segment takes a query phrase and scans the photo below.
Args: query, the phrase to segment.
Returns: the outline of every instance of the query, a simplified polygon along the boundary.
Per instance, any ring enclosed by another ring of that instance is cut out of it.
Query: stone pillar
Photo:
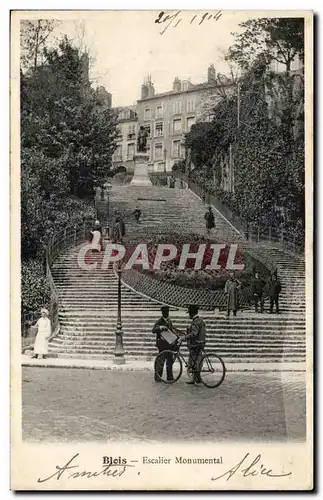
[[[140,186],[152,186],[152,183],[149,177],[148,172],[148,167],[149,155],[145,153],[139,153],[134,156],[134,174],[130,184]]]

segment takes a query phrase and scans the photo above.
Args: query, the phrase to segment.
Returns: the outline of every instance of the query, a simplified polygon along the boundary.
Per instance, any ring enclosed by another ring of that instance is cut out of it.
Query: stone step
[[[254,335],[236,336],[228,334],[223,336],[216,333],[212,334],[210,333],[207,337],[207,343],[226,343],[230,342],[247,343],[279,343],[294,342],[303,344],[307,341],[305,335],[295,335],[291,334],[262,336],[261,334]],[[100,334],[85,334],[66,332],[60,333],[57,337],[53,338],[52,342],[58,342],[65,341],[73,343],[76,342],[85,343],[89,342],[100,343],[115,339],[115,331],[111,331]],[[155,336],[149,332],[145,332],[132,334],[127,331],[124,331],[124,336],[125,341],[139,343],[148,342],[155,343]]]
[[[271,353],[257,352],[248,352],[242,354],[241,352],[232,353],[227,351],[220,351],[218,350],[214,352],[221,356],[223,360],[229,362],[229,360],[235,361],[254,362],[257,360],[261,362],[266,360],[277,361],[285,360],[286,361],[295,362],[306,361],[306,354],[301,352],[296,352],[292,354],[287,353],[269,352]],[[60,352],[55,350],[49,351],[51,354],[55,354],[60,358],[98,359],[104,359],[104,356],[113,356],[114,352],[114,347],[100,353],[90,352],[92,351],[86,352],[64,351]],[[134,356],[141,359],[148,357],[154,359],[157,353],[156,351],[151,351],[147,350],[140,353],[135,350],[129,350],[124,352],[125,356]]]
[[[236,344],[232,346],[224,344],[222,345],[214,343],[215,344],[208,344],[206,349],[208,352],[213,350],[217,352],[225,352],[232,355],[241,351],[241,354],[249,354],[253,352],[258,352],[263,355],[273,352],[284,354],[286,348],[289,354],[305,353],[306,349],[306,346],[291,344],[286,346],[277,345],[273,345],[266,347],[262,345],[253,345],[249,346]],[[103,353],[115,347],[115,342],[109,342],[105,346],[99,345],[80,345],[60,343],[54,344],[50,344],[49,349],[55,351],[63,351],[61,352],[72,351],[81,353],[92,352],[99,352]],[[156,346],[152,343],[144,346],[139,344],[130,344],[124,343],[124,348],[130,351],[136,351],[141,353],[146,352],[156,352]],[[185,347],[181,350],[185,353],[189,352]]]
[[[263,363],[277,363],[280,367],[283,363],[298,362],[303,362],[306,360],[306,356],[297,356],[297,358],[293,357],[288,357],[286,354],[283,358],[278,356],[272,355],[259,359],[259,357],[254,357],[250,356],[241,358],[237,356],[233,357],[225,356],[223,360],[227,363],[259,363],[260,360],[262,364]],[[110,362],[115,359],[112,351],[109,355],[99,355],[87,354],[85,355],[69,353],[59,353],[59,355],[51,353],[50,357],[58,357],[62,359],[77,359],[100,360],[104,361],[105,360]],[[132,360],[141,359],[139,360],[151,361],[151,369],[153,373],[153,369],[155,356],[145,354],[140,356],[136,353],[129,353],[124,357],[127,363],[127,359]]]
[[[257,356],[263,358],[271,355],[284,357],[285,352],[283,352],[281,347],[276,348],[272,347],[269,349],[264,350],[263,348],[253,348],[247,349],[243,347],[238,347],[235,349],[228,349],[217,346],[216,352],[221,356],[232,356],[236,355],[240,357]],[[107,354],[113,352],[115,346],[114,344],[104,349],[102,348],[96,349],[92,347],[90,348],[79,349],[73,345],[71,348],[66,347],[59,349],[51,348],[50,352],[55,352],[59,353],[61,352],[77,354]],[[143,350],[134,346],[124,346],[125,354],[132,353],[143,356],[149,354],[153,356],[156,352],[156,348],[154,347]],[[306,356],[305,349],[299,349],[288,346],[288,352],[285,353],[289,357],[296,357],[300,356],[302,357]]]
[[[305,324],[294,325],[292,323],[272,325],[265,326],[261,324],[248,324],[239,326],[233,324],[227,325],[224,323],[218,324],[210,322],[206,322],[207,331],[231,332],[232,331],[241,334],[251,332],[260,332],[264,334],[272,332],[289,332],[304,333],[306,330]],[[62,330],[81,330],[92,331],[110,329],[115,328],[117,317],[117,315],[109,321],[102,320],[94,322],[90,320],[88,322],[80,321],[60,321],[60,326]],[[144,323],[139,321],[135,322],[123,319],[122,324],[128,331],[151,331],[157,317],[150,322],[146,322]],[[185,323],[175,322],[175,327],[181,330],[185,330],[190,323]]]
[[[93,302],[89,303],[88,301],[83,303],[79,301],[70,302],[66,301],[60,301],[60,309],[66,311],[71,311],[75,310],[77,311],[80,306],[86,310],[91,311],[91,309],[95,309],[100,314],[106,311],[110,314],[115,310],[117,306],[116,301],[106,302],[107,303],[97,302]],[[128,313],[129,309],[133,310],[135,306],[137,313],[141,312],[142,314],[148,307],[152,309],[160,310],[160,303],[143,304],[138,304],[138,302],[134,302],[123,300],[122,307],[123,313]],[[305,307],[291,307],[285,308],[281,307],[280,311],[282,315],[291,315],[289,316],[297,315],[302,312],[305,312]],[[250,309],[244,309],[244,313],[245,312]]]
[[[286,349],[290,347],[295,347],[305,349],[306,347],[305,342],[290,341],[292,340],[278,342],[278,341],[265,341],[244,342],[236,340],[237,341],[231,340],[232,344],[228,344],[228,340],[218,341],[214,340],[213,342],[207,342],[208,349],[213,346],[216,348],[225,347],[229,350],[235,348],[260,348],[265,350],[269,350],[273,347],[281,349],[281,348]],[[67,347],[89,348],[94,347],[98,349],[102,349],[108,344],[114,344],[114,340],[111,336],[110,342],[90,341],[91,340],[84,341],[80,340],[76,341],[64,339],[58,340],[56,342],[52,341],[50,345],[56,347],[62,346]],[[132,346],[141,349],[143,348],[142,344],[142,340],[124,340],[124,346]],[[146,347],[150,345],[154,346],[154,341],[150,341],[146,343]]]
[[[226,327],[242,328],[249,325],[253,326],[258,324],[261,326],[268,328],[268,319],[270,319],[271,327],[279,325],[282,326],[288,325],[305,327],[305,317],[293,318],[289,316],[285,317],[281,315],[264,315],[252,313],[255,316],[231,316],[228,318],[224,315],[219,317],[212,313],[208,315],[204,314],[200,316],[205,319],[207,325],[213,324],[218,325],[222,325]],[[60,312],[59,315],[61,323],[68,322],[76,322],[85,324],[94,323],[108,323],[115,322],[116,316],[100,316],[99,318],[94,314],[81,315],[77,312],[64,313]],[[137,317],[131,314],[123,316],[123,322],[129,322],[133,324],[139,323],[142,324],[150,324],[155,321],[160,317],[160,313],[146,311],[144,316]],[[178,324],[188,325],[190,321],[184,311],[182,315],[174,311],[171,317],[175,325]]]

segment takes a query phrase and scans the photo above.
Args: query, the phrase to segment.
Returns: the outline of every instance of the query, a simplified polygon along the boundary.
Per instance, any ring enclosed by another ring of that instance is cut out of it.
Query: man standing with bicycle
[[[172,322],[169,317],[169,306],[162,306],[161,308],[162,316],[157,321],[154,326],[152,331],[156,336],[156,346],[160,353],[164,351],[177,350],[174,348],[170,345],[163,336],[163,332],[168,331],[172,331],[173,327]],[[156,368],[156,370],[160,377],[162,377],[165,361],[166,365],[167,380],[172,382],[173,378],[173,373],[172,368],[173,360],[172,355],[168,353],[160,360],[159,358]],[[155,381],[160,383],[161,379],[160,381],[155,372]]]
[[[188,368],[188,372],[190,379],[187,383],[190,384],[200,385],[202,383],[200,375],[200,365],[201,353],[205,345],[206,337],[206,329],[205,324],[202,318],[200,318],[198,314],[199,310],[198,306],[194,305],[189,305],[188,310],[189,316],[192,321],[191,324],[187,329],[187,333],[185,336],[189,352]]]

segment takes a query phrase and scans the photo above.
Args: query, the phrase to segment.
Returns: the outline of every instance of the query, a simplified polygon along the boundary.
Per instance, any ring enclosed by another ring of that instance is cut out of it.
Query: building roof
[[[154,96],[147,97],[143,99],[138,99],[137,103],[141,102],[145,102],[150,100],[157,99],[167,96],[171,96],[175,95],[186,94],[194,92],[200,90],[214,89],[224,87],[228,87],[233,85],[233,83],[231,82],[219,84],[210,83],[208,82],[204,82],[204,83],[192,85],[192,87],[186,90],[175,91],[173,90],[153,95]]]
[[[123,106],[112,108],[112,112],[113,110],[118,116],[118,121],[119,123],[124,122],[130,122],[137,121],[138,119],[136,109],[136,105],[132,105],[128,106]],[[120,118],[120,113],[125,110],[131,111],[130,112],[130,116],[127,118]]]

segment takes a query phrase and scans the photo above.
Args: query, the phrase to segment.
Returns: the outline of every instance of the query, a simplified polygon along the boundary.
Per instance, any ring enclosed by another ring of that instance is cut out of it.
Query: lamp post
[[[109,239],[110,239],[110,193],[112,188],[112,184],[108,183],[104,186],[106,187],[107,195],[107,216],[106,229],[106,233]]]
[[[120,263],[117,270],[118,276],[118,301],[117,322],[116,331],[115,333],[116,337],[115,341],[114,360],[114,364],[119,364],[117,365],[125,364],[124,350],[123,345],[123,335],[121,315],[121,268]]]

